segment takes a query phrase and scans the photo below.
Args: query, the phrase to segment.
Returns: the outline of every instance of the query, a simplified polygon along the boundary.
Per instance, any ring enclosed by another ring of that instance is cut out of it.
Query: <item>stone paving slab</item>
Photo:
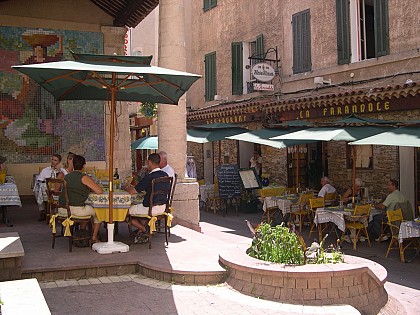
[[[100,285],[84,285],[68,281],[69,285],[65,287],[58,287],[57,281],[40,283],[52,314],[66,314],[75,313],[79,311],[88,314],[149,314],[256,314],[260,315],[269,314],[341,314],[346,315],[361,314],[351,306],[345,305],[321,306],[307,306],[273,302],[242,295],[224,284],[213,286],[189,286],[175,285],[160,281],[146,278],[142,276],[133,276],[130,282],[123,276],[117,276],[112,278],[108,277],[109,283]],[[68,303],[64,298],[58,306],[55,301],[63,296],[72,297]],[[77,306],[70,301],[78,301]]]

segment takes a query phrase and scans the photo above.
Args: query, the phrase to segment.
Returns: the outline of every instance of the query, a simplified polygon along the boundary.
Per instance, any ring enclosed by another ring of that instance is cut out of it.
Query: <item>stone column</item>
[[[186,98],[184,94],[179,101],[178,106],[168,105],[159,105],[158,114],[158,120],[159,150],[167,151],[168,157],[168,161],[178,175],[178,183],[176,187],[173,204],[175,211],[175,216],[179,223],[195,229],[199,229],[198,183],[194,180],[192,181],[185,177],[187,144],[186,141]],[[159,4],[159,66],[181,71],[186,71],[185,21],[184,14],[184,0],[161,0]]]
[[[131,150],[130,152],[131,137],[129,132],[129,116],[127,102],[116,102],[116,121],[115,128],[116,132],[114,136],[114,168],[118,168],[120,176],[120,178],[131,175]],[[104,35],[104,54],[110,55],[115,54],[120,55],[124,55],[123,47],[124,43],[124,37],[126,33],[126,29],[122,27],[102,26],[101,30]],[[108,168],[109,154],[109,120],[110,116],[108,102],[104,106],[105,119],[104,123],[105,139],[106,163]]]

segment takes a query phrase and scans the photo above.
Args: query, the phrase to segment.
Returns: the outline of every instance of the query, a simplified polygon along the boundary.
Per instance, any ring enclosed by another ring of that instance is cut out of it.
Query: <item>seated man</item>
[[[148,164],[149,173],[135,186],[130,186],[126,187],[126,191],[132,194],[136,194],[142,191],[146,191],[143,202],[142,204],[136,205],[131,206],[129,210],[129,214],[148,214],[150,203],[150,199],[152,184],[152,180],[156,178],[165,177],[169,175],[163,171],[159,167],[160,161],[160,157],[158,153],[154,153],[149,155],[147,162]],[[134,243],[140,243],[147,242],[146,228],[143,220],[132,219],[132,225],[138,228],[138,232],[135,238]],[[152,214],[157,214],[165,212],[165,204],[168,200],[162,196],[156,196],[161,200],[154,200],[153,202],[157,204],[152,210]]]
[[[94,225],[91,243],[95,243],[98,242],[98,234],[101,223],[96,216],[95,210],[89,205],[85,205],[85,201],[87,200],[88,196],[91,191],[97,194],[103,193],[102,188],[89,176],[83,174],[83,170],[86,164],[85,157],[78,155],[73,155],[73,166],[74,170],[70,174],[65,175],[64,179],[67,184],[67,189],[71,214],[78,216],[86,216],[90,215],[93,217]],[[60,195],[59,201],[59,205],[65,205],[66,203],[65,196]],[[58,212],[63,215],[67,215],[67,211],[64,207],[60,206]],[[80,228],[85,230],[86,224]]]
[[[381,238],[383,239],[378,239],[381,233],[381,226],[383,221],[385,222],[387,221],[386,212],[388,210],[395,210],[397,203],[403,203],[407,200],[403,194],[398,190],[399,184],[397,180],[391,179],[387,184],[387,189],[389,193],[385,200],[381,203],[373,205],[376,209],[384,210],[379,214],[373,216],[372,222],[369,222],[368,230],[371,237],[377,241],[383,241],[388,239],[387,237]]]
[[[45,207],[46,195],[46,183],[45,185],[46,178],[56,178],[56,175],[62,171],[60,165],[62,158],[60,154],[53,154],[51,158],[51,165],[43,169],[37,177],[36,182],[34,186],[34,193],[37,200],[39,210],[40,214],[38,221],[44,221],[46,217]]]
[[[174,177],[175,175],[174,169],[168,164],[167,159],[167,153],[164,151],[163,151],[158,152],[158,153],[160,157],[161,161],[159,165],[160,169],[166,173],[167,173],[167,176]]]
[[[328,177],[322,177],[320,182],[322,186],[322,187],[318,194],[319,197],[326,197],[324,196],[328,193],[332,193],[336,192],[336,190],[331,184],[330,186],[330,181]]]

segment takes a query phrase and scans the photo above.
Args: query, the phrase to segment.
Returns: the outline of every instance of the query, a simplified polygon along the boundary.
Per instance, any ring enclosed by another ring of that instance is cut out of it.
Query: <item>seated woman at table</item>
[[[86,216],[91,215],[94,223],[93,233],[91,243],[95,243],[98,242],[98,234],[101,224],[97,217],[94,209],[89,205],[85,205],[85,201],[87,200],[88,196],[91,191],[97,194],[102,194],[103,190],[98,184],[94,182],[92,178],[82,173],[86,164],[85,157],[78,155],[74,155],[73,160],[73,165],[74,171],[64,176],[64,179],[67,184],[67,189],[71,214],[78,216]],[[67,215],[67,210],[63,207],[60,206],[58,210],[59,214]],[[59,202],[61,206],[66,204],[65,196],[60,195]],[[86,229],[86,224],[80,226],[81,229]]]
[[[328,193],[332,193],[336,192],[336,190],[330,183],[330,181],[328,177],[322,177],[320,181],[322,187],[318,194],[319,197],[326,197],[324,196]]]
[[[73,159],[75,155],[74,153],[70,152],[69,152],[67,156],[66,161],[63,168],[60,169],[62,170],[58,173],[56,178],[59,179],[64,179],[65,175],[66,175],[70,173],[74,170],[73,163]],[[61,187],[56,186],[54,190],[59,191]]]
[[[353,195],[352,187],[349,187],[346,192],[342,195],[342,199],[341,200],[347,203],[352,201],[352,197],[354,197],[360,199],[363,197],[362,194],[361,186],[363,185],[362,181],[360,178],[356,178],[355,181],[355,192]]]
[[[135,186],[131,186],[125,187],[126,191],[131,194],[137,194],[143,191],[147,192],[146,193],[142,204],[135,205],[131,206],[129,210],[129,214],[148,214],[150,203],[150,198],[152,186],[152,180],[156,178],[165,177],[169,175],[163,171],[159,167],[160,161],[160,157],[158,153],[153,153],[149,155],[147,162],[148,164],[149,173]],[[136,219],[132,219],[131,222],[138,230],[137,234],[135,238],[134,243],[143,243],[147,242],[146,228],[144,220]],[[162,200],[156,200],[157,205],[153,207],[152,214],[162,213],[165,211],[167,199]],[[162,198],[164,196],[157,196]]]
[[[7,171],[6,166],[6,161],[7,161],[6,157],[0,155],[0,171]]]

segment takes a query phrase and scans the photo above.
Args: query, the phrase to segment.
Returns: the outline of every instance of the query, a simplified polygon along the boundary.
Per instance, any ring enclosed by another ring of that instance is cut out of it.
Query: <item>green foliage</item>
[[[260,225],[257,232],[257,236],[254,238],[250,248],[248,248],[247,253],[250,256],[261,260],[286,264],[303,264],[305,260],[303,249],[299,241],[297,234],[290,232],[288,228],[282,225],[271,227],[269,224],[265,223]]]
[[[145,102],[144,101],[140,107],[140,111],[144,116],[148,118],[152,118],[156,119],[157,117],[157,104],[155,103]]]
[[[324,249],[325,240],[328,236],[328,233],[323,239],[320,244],[312,243],[311,247],[307,250],[305,254],[307,259],[307,263],[314,264],[339,263],[343,263],[344,261],[343,253],[340,250],[339,246],[335,247],[331,244],[327,249]]]

